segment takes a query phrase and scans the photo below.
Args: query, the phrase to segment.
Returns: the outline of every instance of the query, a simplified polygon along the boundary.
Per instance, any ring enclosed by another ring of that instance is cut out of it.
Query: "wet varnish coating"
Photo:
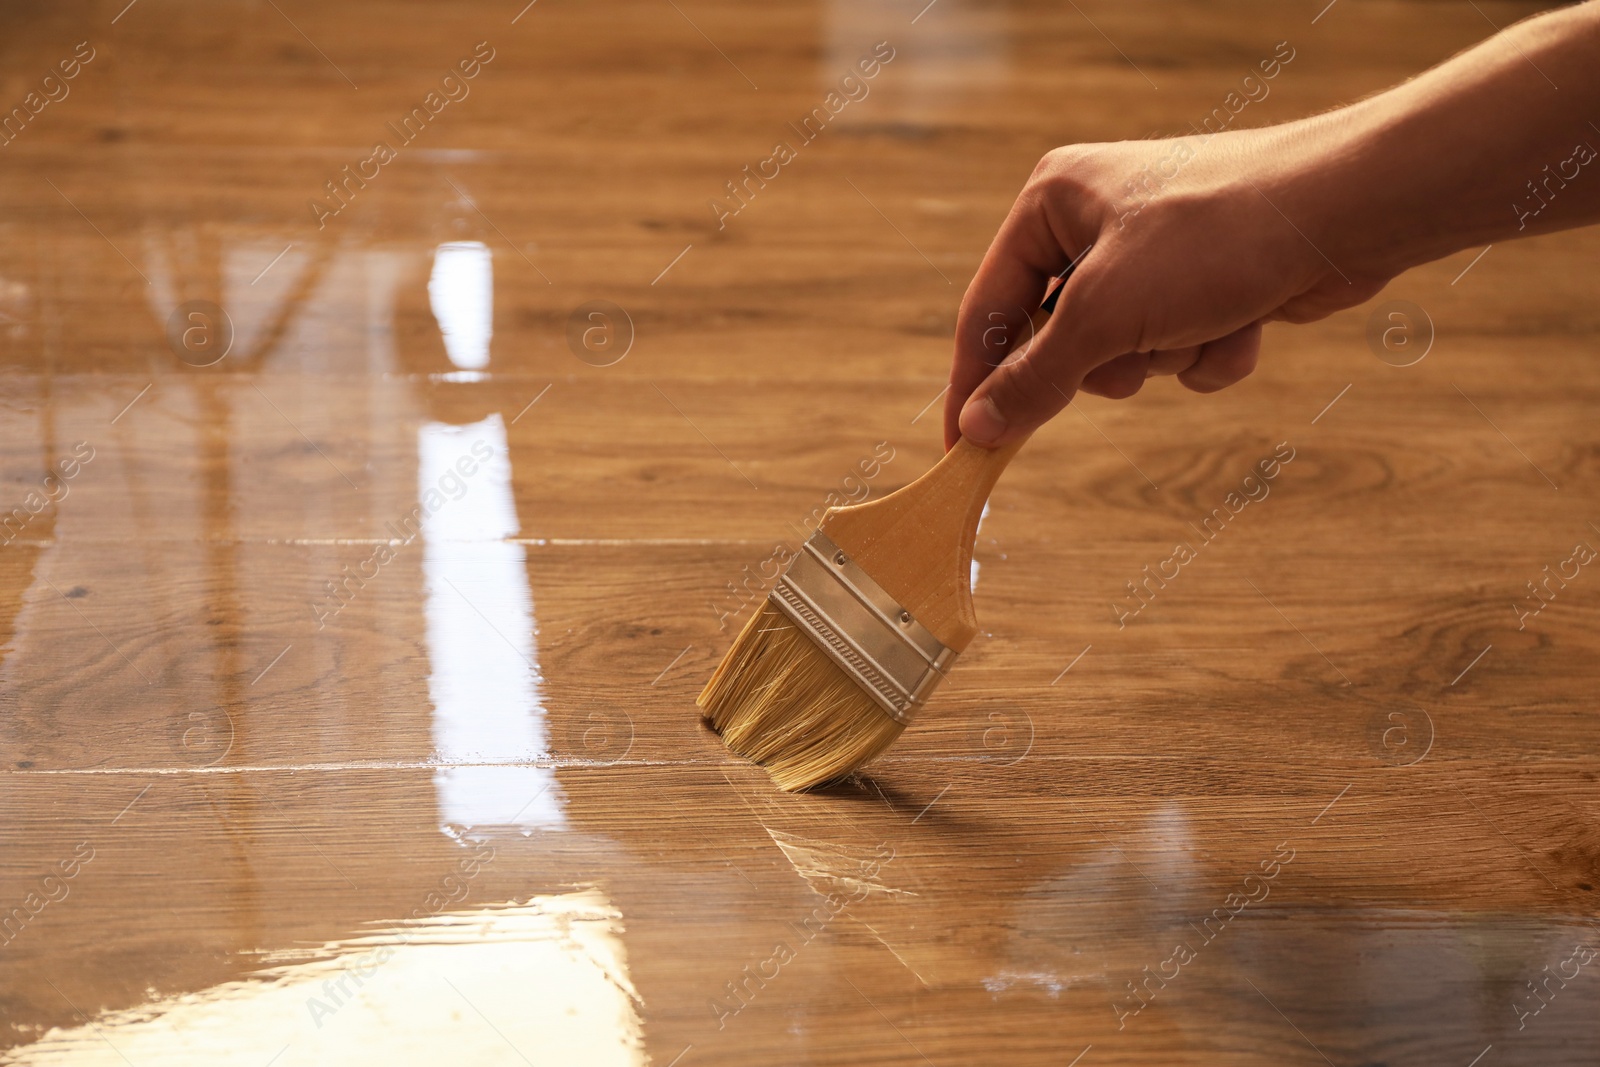
[[[1269,328],[1260,372],[1211,398],[1159,381],[1128,403],[1085,400],[1039,433],[1006,474],[977,536],[976,637],[933,709],[862,779],[820,794],[781,795],[702,727],[692,699],[822,505],[905,485],[938,457],[937,410],[960,293],[1034,162],[1055,144],[1188,131],[1287,41],[1296,56],[1232,122],[1272,122],[1364,95],[1449,55],[1531,7],[1365,3],[1315,4],[730,4],[722,2],[192,5],[145,0],[7,9],[0,35],[0,108],[17,108],[0,159],[0,1062],[23,1064],[1056,1064],[1572,1064],[1596,1048],[1600,578],[1585,560],[1600,545],[1592,276],[1600,235],[1581,233],[1471,250],[1405,276],[1375,302],[1308,328]],[[1435,335],[1420,363],[1372,350],[1424,321],[1388,319],[1390,299],[1423,309]]]

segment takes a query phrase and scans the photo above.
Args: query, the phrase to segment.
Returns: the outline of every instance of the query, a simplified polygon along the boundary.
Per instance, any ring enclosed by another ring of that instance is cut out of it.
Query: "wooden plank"
[[[1540,7],[1532,4],[932,5],[661,3],[407,6],[364,0],[195,12],[180,5],[63,5],[3,18],[8,107],[87,36],[97,55],[3,150],[0,273],[0,1059],[21,1064],[424,1062],[938,1064],[1572,1063],[1600,1039],[1589,990],[1600,851],[1594,695],[1600,688],[1600,578],[1570,568],[1577,544],[1600,547],[1594,231],[1473,249],[1407,273],[1375,300],[1306,327],[1269,327],[1261,369],[1241,386],[1202,399],[1160,380],[1126,403],[1083,398],[1032,440],[994,494],[974,555],[978,636],[934,704],[882,761],[826,791],[781,795],[702,726],[692,700],[752,605],[830,501],[904,486],[940,455],[940,396],[959,296],[1031,166],[1055,144],[1183,133],[1282,40],[1297,56],[1239,124],[1283,121],[1382,89]],[[711,206],[880,39],[897,51],[859,99],[732,215]],[[482,40],[496,56],[395,161],[333,202],[324,187]],[[450,245],[487,253],[488,358],[447,347],[428,284]],[[235,346],[211,367],[168,335],[177,306],[198,299],[227,311]],[[1368,339],[1390,299],[1420,306],[1433,336],[1424,359],[1397,368]],[[602,299],[631,348],[611,365],[571,339],[575,312]]]

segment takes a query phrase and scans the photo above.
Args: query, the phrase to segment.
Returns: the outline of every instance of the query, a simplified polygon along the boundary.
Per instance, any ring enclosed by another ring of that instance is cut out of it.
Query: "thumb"
[[[969,398],[961,411],[958,424],[962,437],[984,447],[995,448],[1026,435],[1051,418],[1067,405],[1075,391],[1075,383],[1064,387],[1040,367],[1041,360],[1030,355],[997,367]]]
[[[959,416],[960,435],[981,446],[995,448],[1028,435],[1067,406],[1088,372],[1132,347],[1113,338],[1094,336],[1092,321],[1078,315],[1081,309],[1092,304],[1075,274],[1063,288],[1056,310],[1028,347],[1012,354],[989,374],[966,401]]]

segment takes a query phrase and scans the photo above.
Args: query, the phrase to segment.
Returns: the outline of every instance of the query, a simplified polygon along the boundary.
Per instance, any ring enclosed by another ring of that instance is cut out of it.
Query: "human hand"
[[[1028,434],[1061,410],[1078,390],[1112,398],[1131,397],[1151,375],[1173,375],[1194,392],[1212,392],[1243,379],[1256,364],[1264,321],[1307,322],[1368,300],[1398,271],[1383,266],[1331,261],[1321,249],[1342,247],[1330,233],[1352,196],[1347,182],[1319,177],[1318,157],[1337,139],[1305,124],[1200,137],[1071,146],[1054,150],[1039,163],[989,249],[961,304],[945,419],[947,448],[960,436],[992,448]],[[1050,280],[1077,260],[1051,318],[1035,335],[1028,322]]]

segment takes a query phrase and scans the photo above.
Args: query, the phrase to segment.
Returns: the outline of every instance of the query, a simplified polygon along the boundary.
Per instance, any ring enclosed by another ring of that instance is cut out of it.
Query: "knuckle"
[[[1092,162],[1096,158],[1095,145],[1073,144],[1058,147],[1046,152],[1035,166],[1029,184],[1033,186],[1060,187],[1082,184],[1093,169]]]
[[[1030,180],[1030,184],[1037,184],[1049,178],[1058,168],[1061,162],[1061,154],[1065,151],[1061,147],[1046,152],[1040,159],[1033,169]]]
[[[1092,146],[1080,143],[1057,146],[1045,153],[1036,169],[1049,172],[1057,172],[1071,169],[1092,153]]]

